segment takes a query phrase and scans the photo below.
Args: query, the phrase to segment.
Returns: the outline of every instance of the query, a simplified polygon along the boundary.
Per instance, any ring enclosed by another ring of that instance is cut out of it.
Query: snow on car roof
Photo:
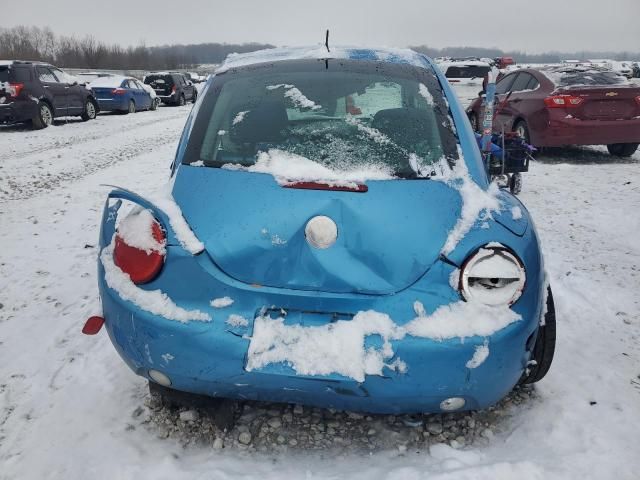
[[[131,79],[131,77],[119,76],[109,76],[105,77],[100,77],[96,79],[90,83],[90,87],[102,87],[115,88],[120,87],[123,81]]]
[[[610,69],[597,67],[592,65],[573,65],[539,68],[538,70],[546,76],[551,82],[557,86],[567,86],[568,83],[572,86],[581,86],[596,85],[600,84],[599,79],[605,84],[610,85],[614,84],[621,86],[632,84],[627,78]],[[582,83],[570,78],[579,75],[585,81]],[[603,78],[603,74],[611,77],[607,79]]]
[[[230,69],[261,63],[290,60],[317,59],[338,59],[373,60],[396,63],[409,64],[425,68],[430,65],[424,56],[410,49],[390,48],[377,48],[373,49],[344,46],[331,47],[329,52],[325,46],[315,46],[302,47],[281,47],[261,50],[240,54],[235,53],[229,54],[221,66],[215,72],[222,73]]]

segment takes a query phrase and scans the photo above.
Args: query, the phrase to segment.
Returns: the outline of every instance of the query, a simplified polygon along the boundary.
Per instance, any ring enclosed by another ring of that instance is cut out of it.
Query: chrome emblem
[[[328,248],[334,244],[338,235],[338,231],[336,223],[330,218],[326,216],[316,216],[309,220],[305,228],[305,236],[308,243],[312,246],[319,249],[324,249]]]
[[[608,97],[616,96],[619,94],[616,92],[608,92],[604,95]]]

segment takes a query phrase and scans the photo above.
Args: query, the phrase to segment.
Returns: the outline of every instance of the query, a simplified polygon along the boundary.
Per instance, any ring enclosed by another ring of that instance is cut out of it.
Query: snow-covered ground
[[[556,358],[548,376],[534,388],[518,391],[495,409],[479,413],[406,419],[387,416],[366,416],[274,405],[246,404],[235,428],[223,435],[195,412],[173,412],[149,401],[145,382],[130,371],[119,358],[104,331],[92,338],[79,332],[87,316],[99,313],[96,280],[96,246],[102,205],[108,188],[101,184],[117,184],[142,193],[153,191],[165,178],[190,105],[128,115],[100,115],[97,121],[61,123],[37,133],[24,128],[0,128],[0,479],[272,479],[293,478],[418,479],[637,479],[640,473],[640,295],[640,152],[627,162],[612,158],[601,148],[564,149],[543,155],[524,176],[523,200],[533,214],[543,244],[557,307],[558,339]]]

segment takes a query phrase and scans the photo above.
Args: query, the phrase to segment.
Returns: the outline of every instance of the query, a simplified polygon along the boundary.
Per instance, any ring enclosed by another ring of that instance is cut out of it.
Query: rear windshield
[[[630,82],[623,76],[611,71],[591,69],[592,70],[580,69],[568,69],[566,70],[544,70],[543,72],[557,87],[584,86],[615,85],[626,85]]]
[[[173,77],[167,74],[163,75],[156,75],[152,74],[145,77],[144,83],[151,85],[157,88],[164,86],[171,86],[174,84]]]
[[[9,80],[9,76],[8,67],[6,66],[0,66],[0,82],[8,82]]]
[[[284,62],[266,67],[227,72],[214,77],[214,83],[199,111],[187,146],[184,163],[203,162],[205,166],[232,168],[250,167],[265,161],[304,169],[327,168],[336,171],[350,171],[375,168],[394,177],[410,178],[418,176],[445,157],[450,161],[456,158],[456,139],[440,85],[432,72],[413,67],[361,61]]]
[[[446,72],[445,76],[448,78],[483,78],[487,75],[490,70],[490,66],[471,65],[466,66],[449,66]]]
[[[27,67],[20,67],[5,65],[0,66],[0,82],[26,82],[30,81],[30,69]]]

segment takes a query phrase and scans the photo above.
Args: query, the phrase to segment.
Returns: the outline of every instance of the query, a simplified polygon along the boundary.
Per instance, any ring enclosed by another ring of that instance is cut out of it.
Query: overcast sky
[[[90,33],[100,40],[128,45],[144,42],[149,46],[161,44],[215,42],[239,43],[253,41],[284,45],[303,45],[319,43],[326,28],[330,28],[332,44],[347,44],[385,46],[427,45],[437,47],[466,45],[521,50],[532,53],[553,50],[571,51],[600,50],[640,51],[640,0],[368,0],[222,0],[20,0],[0,0],[0,26],[29,25],[50,26],[56,33],[83,36]]]

